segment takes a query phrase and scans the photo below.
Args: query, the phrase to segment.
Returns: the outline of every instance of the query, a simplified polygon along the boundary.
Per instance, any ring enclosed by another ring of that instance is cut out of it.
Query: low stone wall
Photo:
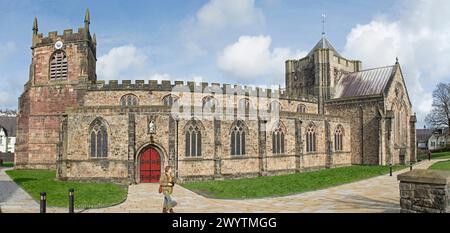
[[[402,213],[450,213],[450,171],[426,170],[417,169],[398,175],[398,179],[400,182],[400,204]]]

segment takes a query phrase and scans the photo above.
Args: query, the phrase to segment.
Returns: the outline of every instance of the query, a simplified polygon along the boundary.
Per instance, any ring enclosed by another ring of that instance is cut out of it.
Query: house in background
[[[450,141],[449,128],[445,128],[441,129],[435,129],[432,134],[428,141],[428,149],[433,150],[442,149],[450,145]]]
[[[422,129],[416,129],[417,144],[417,148],[422,150],[426,150],[430,147],[428,147],[428,142],[430,138],[433,134],[433,129],[428,129],[425,127]]]
[[[0,115],[0,159],[4,162],[14,162],[15,145],[16,139],[16,116],[14,115],[9,115],[4,114]]]

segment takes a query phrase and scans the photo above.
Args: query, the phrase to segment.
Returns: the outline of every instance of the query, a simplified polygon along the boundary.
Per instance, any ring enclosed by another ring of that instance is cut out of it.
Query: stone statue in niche
[[[156,126],[154,122],[152,121],[154,120],[151,120],[148,125],[148,132],[151,134],[155,134],[156,132]]]

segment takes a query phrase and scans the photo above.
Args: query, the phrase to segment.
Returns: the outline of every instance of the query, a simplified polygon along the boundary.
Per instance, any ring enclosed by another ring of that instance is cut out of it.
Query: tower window
[[[53,80],[60,80],[67,79],[68,73],[68,66],[67,57],[64,51],[60,50],[57,50],[52,56],[50,63],[50,79]]]

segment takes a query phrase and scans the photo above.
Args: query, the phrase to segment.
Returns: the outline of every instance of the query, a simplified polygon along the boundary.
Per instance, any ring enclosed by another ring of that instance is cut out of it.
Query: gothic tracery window
[[[124,96],[123,96],[120,101],[122,107],[123,106],[137,106],[139,103],[137,96],[136,96],[132,94],[128,94]]]
[[[340,124],[336,129],[334,136],[334,139],[335,151],[343,151],[343,128]]]
[[[316,133],[314,129],[314,127],[312,124],[307,128],[306,135],[306,151],[309,152],[315,152],[316,150]]]
[[[53,54],[50,61],[50,65],[49,69],[50,77],[51,80],[60,80],[67,79],[68,73],[68,66],[67,57],[65,52],[61,50],[59,50],[54,53]]]
[[[285,130],[280,121],[275,126],[272,133],[272,153],[275,154],[281,154],[285,153]]]
[[[202,152],[202,139],[201,126],[196,122],[195,121],[188,123],[188,124],[185,130],[185,156],[188,157],[196,157],[201,156]]]
[[[237,121],[233,126],[231,129],[231,134],[230,151],[231,155],[245,155],[246,151],[246,139],[245,141],[246,135],[244,122],[240,121]]]
[[[98,118],[91,123],[90,138],[90,156],[93,158],[98,158],[107,157],[108,151],[108,138],[107,125],[102,119]]]

